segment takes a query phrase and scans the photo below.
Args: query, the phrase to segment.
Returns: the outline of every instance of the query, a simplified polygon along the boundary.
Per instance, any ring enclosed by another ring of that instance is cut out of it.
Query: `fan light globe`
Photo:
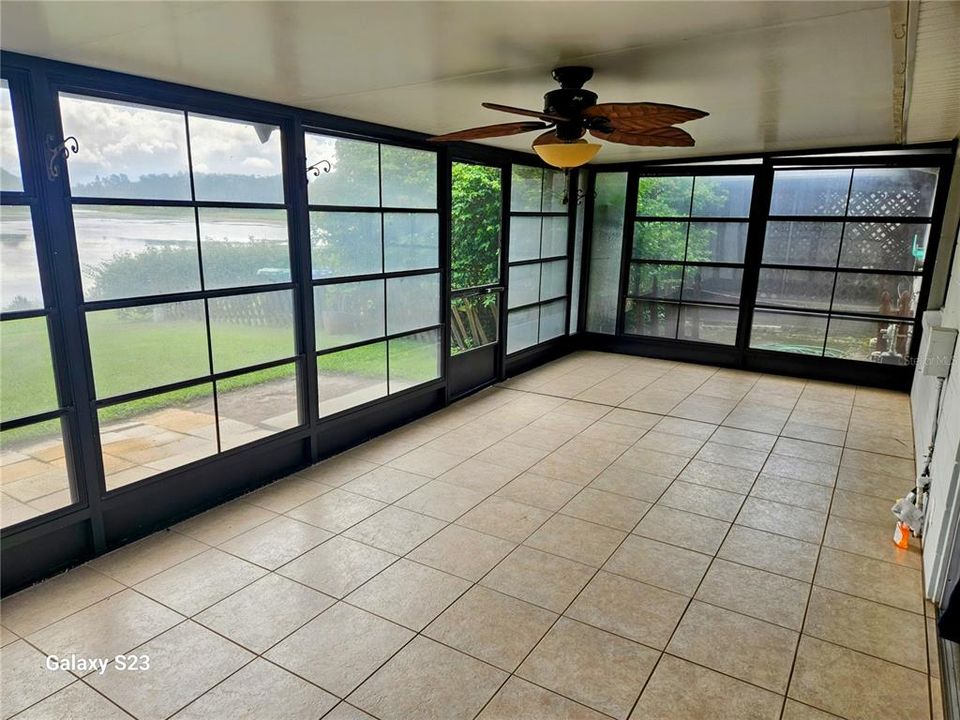
[[[584,165],[594,158],[601,148],[601,144],[589,143],[583,139],[574,142],[542,144],[534,144],[533,149],[544,162],[554,167],[562,169],[569,169]]]

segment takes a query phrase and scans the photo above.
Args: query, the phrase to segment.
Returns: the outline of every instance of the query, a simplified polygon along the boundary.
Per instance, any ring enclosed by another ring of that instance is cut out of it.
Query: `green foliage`
[[[486,166],[461,163],[454,163],[452,174],[452,223],[451,234],[452,256],[452,289],[460,289],[493,284],[499,280],[499,263],[501,240],[501,178],[499,169]]]

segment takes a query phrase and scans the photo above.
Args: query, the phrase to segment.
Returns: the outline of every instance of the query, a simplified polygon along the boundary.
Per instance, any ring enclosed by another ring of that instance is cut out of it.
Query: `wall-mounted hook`
[[[61,155],[64,161],[72,154],[77,154],[79,150],[79,145],[77,139],[73,136],[66,137],[63,142],[57,145],[53,145],[55,139],[53,135],[47,135],[47,141],[49,152],[47,170],[49,180],[53,181],[61,174],[57,162]]]
[[[323,159],[312,165],[307,167],[306,170],[308,174],[312,174],[316,177],[319,177],[321,170],[325,173],[330,173],[332,166],[329,160]]]
[[[577,192],[575,205],[582,205],[584,201],[588,194],[582,189],[578,189]],[[562,199],[562,204],[565,205],[569,204],[569,193],[565,191],[564,195]],[[595,190],[591,195],[591,198],[594,199],[598,196]]]

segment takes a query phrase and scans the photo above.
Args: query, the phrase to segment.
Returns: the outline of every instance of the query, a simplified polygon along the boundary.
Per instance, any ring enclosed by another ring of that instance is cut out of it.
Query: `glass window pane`
[[[758,310],[754,312],[750,343],[751,348],[757,349],[820,356],[823,350],[827,321],[826,316]]]
[[[564,216],[544,216],[542,226],[542,238],[540,250],[540,257],[547,258],[567,255],[568,249],[568,218]]]
[[[512,216],[510,220],[510,243],[509,262],[516,262],[539,258],[540,254],[542,225],[543,217],[522,217]]]
[[[7,81],[0,79],[0,191],[23,192],[22,173],[17,139],[15,129],[11,95]]]
[[[760,270],[758,283],[757,298],[758,304],[763,304],[812,309],[829,310],[834,280],[834,273],[821,271],[772,269],[765,268]]]
[[[350,349],[317,356],[319,405],[320,416],[325,417],[349,408],[354,407],[387,395],[387,342],[381,342]]]
[[[463,298],[453,298],[451,305],[451,354],[457,354],[497,342],[499,331],[499,293],[489,293]]]
[[[198,385],[98,409],[101,448],[107,490],[114,490],[132,483],[213,455],[217,453],[216,424],[212,383]]]
[[[0,321],[0,414],[3,421],[26,417],[59,408],[55,384],[47,322],[44,317]]]
[[[547,342],[546,341],[566,334],[565,330],[566,324],[566,300],[560,300],[540,305],[539,330],[539,343]]]
[[[450,287],[454,290],[497,284],[500,280],[501,225],[502,189],[500,168],[482,165],[454,162],[452,168],[451,280]],[[537,238],[539,249],[539,232]]]
[[[376,206],[380,204],[379,152],[377,143],[330,137],[306,132],[305,139],[307,166],[312,166],[325,160],[330,163],[329,173],[319,169],[315,172],[308,171],[308,200],[311,205]]]
[[[441,377],[441,333],[437,329],[421,332],[394,339],[388,341],[389,363],[389,390],[391,394]]]
[[[693,177],[640,177],[638,185],[637,216],[654,217],[686,217],[690,214]]]
[[[852,216],[894,216],[929,217],[932,213],[938,170],[931,168],[856,168],[854,173],[848,214]]]
[[[825,356],[853,360],[870,361],[886,364],[903,365],[908,363],[908,355],[913,324],[882,321],[870,321],[831,317],[827,336]]]
[[[542,204],[542,212],[568,212],[568,203],[563,202],[566,196],[567,181],[567,177],[562,171],[550,169],[544,169],[544,180]]]
[[[922,270],[925,258],[930,226],[924,223],[848,223],[845,227],[839,263],[841,267],[872,269],[898,270],[912,272],[918,272]]]
[[[507,353],[509,354],[537,344],[538,340],[540,305],[518,310],[513,310],[508,313],[507,330]]]
[[[767,221],[763,255],[763,263],[835,267],[843,228],[839,222],[803,221]]]
[[[285,210],[254,209],[199,208],[199,216],[205,289],[214,289],[291,282],[289,253],[287,215]]]
[[[3,459],[0,469],[0,526],[7,527],[72,504],[74,500],[67,468],[63,438],[63,426],[60,418],[44,422],[4,431],[0,435],[0,455]]]
[[[645,263],[641,264],[631,263],[628,281],[627,295],[639,297],[644,297],[664,299],[679,299],[681,290],[683,266],[679,265],[651,264]]]
[[[702,176],[696,178],[694,185],[692,215],[703,217],[749,217],[753,180],[752,176]]]
[[[739,268],[703,266],[686,266],[682,294],[683,301],[694,301],[738,305],[739,304],[743,270]]]
[[[258,440],[299,425],[297,393],[297,373],[295,364],[291,363],[216,381],[218,419],[221,451],[236,447]]]
[[[508,287],[509,293],[509,307],[513,308],[538,302],[540,290],[540,264],[535,263],[526,265],[510,266],[509,271],[509,282]]]
[[[222,372],[290,357],[296,355],[293,321],[292,290],[285,290],[214,298],[208,301],[214,372]]]
[[[87,312],[86,319],[97,397],[102,399],[207,375],[210,371],[203,300],[196,300],[119,309]]]
[[[690,222],[688,235],[686,261],[695,261],[740,263],[744,261],[748,230],[748,223],[726,222],[722,223]]]
[[[431,274],[387,279],[387,334],[391,335],[415,329],[439,324],[439,297],[440,291],[439,274]]]
[[[672,338],[676,338],[679,309],[679,305],[675,304],[644,301],[627,298],[625,302],[625,312],[624,333],[628,334]]]
[[[567,283],[567,260],[547,262],[541,265],[540,296],[541,301],[549,300],[566,295]]]
[[[382,178],[382,206],[394,208],[437,208],[437,156],[436,152],[386,145],[380,145],[380,151]]]
[[[61,93],[59,100],[64,137],[76,137],[80,152],[70,155],[68,161],[71,192],[73,196],[177,200],[191,200],[185,117],[183,112],[109,100]]]
[[[859,314],[878,314],[890,316],[914,317],[921,284],[921,276],[907,275],[890,275],[859,273],[838,273],[832,311]]]
[[[432,213],[385,213],[383,217],[384,249],[384,272],[393,272],[409,270],[436,268],[439,264],[439,216]]]
[[[739,313],[738,309],[732,309],[693,305],[682,305],[680,311],[680,321],[678,338],[684,340],[729,345],[734,345],[736,341]]]
[[[368,281],[334,284],[314,287],[314,306],[317,349],[327,349],[384,336],[384,280],[372,280]]]
[[[616,321],[619,304],[619,287],[626,195],[626,173],[611,173],[601,172],[596,174],[592,237],[589,250],[587,298],[586,331],[608,334],[613,334],[616,329]]]
[[[316,279],[382,273],[381,214],[374,212],[330,212],[312,211],[310,217],[312,276]]]
[[[825,169],[823,170],[782,170],[774,172],[774,179],[770,213],[774,215],[844,215],[847,203],[847,198],[851,177],[851,169]]]
[[[85,300],[98,300],[134,297],[200,290],[200,271],[197,246],[197,230],[193,208],[111,206],[105,205],[73,205],[73,215]]]
[[[513,165],[511,176],[511,198],[510,211],[515,212],[540,212],[543,177],[543,172],[540,168],[518,165]]]
[[[37,251],[33,229],[30,208],[26,206],[5,206],[0,207],[0,307],[4,312],[42,308],[44,304],[38,265]]]
[[[190,114],[189,119],[191,157],[196,200],[217,201],[280,203],[284,202],[280,128],[273,125]]]
[[[633,259],[668,260],[684,260],[687,237],[687,222],[636,222],[634,230]]]

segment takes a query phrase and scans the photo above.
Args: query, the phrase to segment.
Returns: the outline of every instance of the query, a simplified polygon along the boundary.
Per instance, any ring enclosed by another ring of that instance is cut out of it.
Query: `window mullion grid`
[[[844,207],[844,211],[840,237],[838,244],[836,260],[834,266],[833,279],[830,300],[824,334],[821,356],[825,356],[829,334],[837,283],[839,267],[839,261],[842,251],[846,228],[855,170],[851,168],[848,184],[847,195]]]

